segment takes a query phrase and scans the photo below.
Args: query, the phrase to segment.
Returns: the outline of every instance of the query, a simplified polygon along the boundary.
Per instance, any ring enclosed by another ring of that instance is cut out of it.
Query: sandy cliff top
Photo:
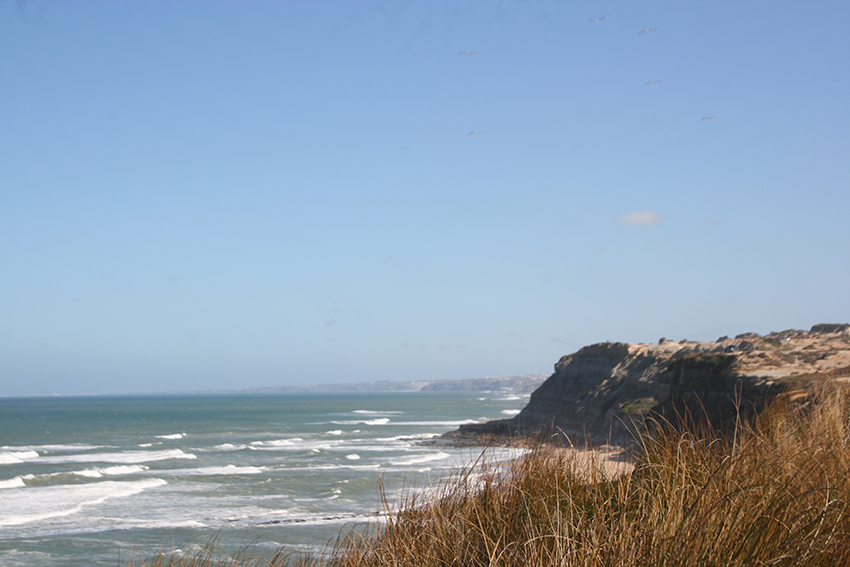
[[[815,325],[810,331],[788,330],[762,336],[754,333],[743,333],[734,338],[722,337],[715,342],[665,341],[658,344],[628,344],[629,354],[635,356],[650,356],[674,359],[690,354],[716,353],[734,355],[733,371],[736,375],[768,378],[779,380],[791,377],[837,377],[850,374],[850,324],[835,325]]]

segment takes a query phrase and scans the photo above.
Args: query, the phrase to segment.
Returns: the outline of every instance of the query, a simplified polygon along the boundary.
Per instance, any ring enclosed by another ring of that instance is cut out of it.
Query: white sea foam
[[[342,430],[333,430],[325,432],[325,435],[333,435],[335,436],[342,435]]]
[[[360,451],[379,452],[396,452],[409,450],[415,446],[412,444],[406,444],[398,443],[396,444],[383,444],[379,445],[359,444],[348,444],[342,447],[337,448],[341,450],[346,450],[356,449]]]
[[[384,425],[391,422],[389,418],[375,418],[377,419],[359,420],[354,420],[334,421],[330,422],[337,425]],[[397,421],[392,423],[398,423]]]
[[[132,474],[143,471],[149,469],[149,467],[142,465],[116,465],[118,466],[107,467],[101,471],[108,475],[117,475]]]
[[[0,480],[0,489],[4,489],[25,487],[25,484],[21,476],[17,476],[13,478],[6,480]]]
[[[95,468],[96,469],[87,469],[79,471],[74,471],[73,475],[74,474],[85,477],[92,478],[99,478],[103,476],[103,474],[100,470]]]
[[[390,461],[390,465],[403,466],[418,464],[440,460],[444,460],[452,455],[441,451],[405,460],[395,461]]]
[[[244,444],[223,443],[219,445],[214,446],[212,449],[216,451],[237,451],[242,450],[247,448],[248,446]]]
[[[193,469],[180,469],[158,470],[157,475],[182,476],[204,476],[227,475],[254,474],[259,474],[265,471],[265,467],[245,466],[230,465],[218,466],[201,467]]]
[[[187,453],[179,449],[168,449],[170,450],[148,451],[131,451],[112,453],[100,453],[58,456],[48,456],[39,458],[39,462],[44,463],[76,463],[101,462],[131,464],[165,460],[172,459],[195,459],[197,456],[191,453]]]
[[[509,415],[513,416],[518,414],[522,411],[521,410],[510,409],[506,410],[502,410],[502,414]]]
[[[98,449],[102,447],[101,445],[77,444],[45,444],[43,445],[4,446],[0,447],[0,452],[4,451],[19,452],[23,451],[52,452],[84,451]]]
[[[345,442],[342,440],[305,440],[301,438],[292,438],[288,439],[284,439],[264,441],[256,441],[251,443],[251,449],[267,451],[299,451],[310,450],[315,452],[322,450],[331,450]]]
[[[353,453],[351,454],[346,455],[346,459],[351,460],[359,460],[360,458],[359,454]]]
[[[175,433],[177,434],[159,435],[155,437],[157,438],[173,440],[180,439],[186,436],[186,434],[184,433]]]
[[[498,398],[499,401],[511,401],[520,400],[521,398],[520,396],[516,395],[510,395],[502,398]]]
[[[249,443],[253,447],[259,448],[262,447],[292,447],[303,441],[303,439],[295,437],[296,438],[282,439],[263,441],[256,441]]]
[[[401,411],[384,411],[362,410],[355,410],[351,413],[360,414],[378,414],[376,415],[402,414],[405,412]]]
[[[27,461],[31,461],[39,458],[38,452],[31,450],[22,450],[20,451],[0,451],[0,464],[18,464]]]
[[[125,482],[108,481],[77,485],[65,485],[36,488],[14,488],[4,492],[3,497],[4,503],[0,513],[0,526],[12,526],[37,522],[52,518],[72,515],[82,510],[84,506],[93,506],[111,498],[120,498],[135,495],[145,490],[167,484],[165,480],[153,478],[144,480]]]
[[[86,477],[94,478],[98,478],[106,475],[110,476],[134,474],[147,470],[150,467],[137,465],[117,465],[117,466],[98,468],[86,469],[78,471],[74,471],[74,474]],[[62,473],[53,473],[57,475]]]

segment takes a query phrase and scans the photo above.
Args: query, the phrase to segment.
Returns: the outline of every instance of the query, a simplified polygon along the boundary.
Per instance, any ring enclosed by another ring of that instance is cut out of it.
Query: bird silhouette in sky
[[[638,32],[638,35],[646,33],[649,33],[653,31],[656,31],[657,28],[648,28]]]
[[[475,130],[477,131],[472,131],[467,134],[469,135],[479,135],[483,132]]]
[[[652,80],[646,82],[645,85],[653,85],[662,82],[661,80]]]
[[[701,121],[716,119],[717,117],[718,116],[711,115],[710,116],[706,116],[702,118],[701,117]]]
[[[470,56],[476,54],[478,54],[478,52],[474,51],[463,51],[458,53],[459,55],[463,55]]]
[[[597,19],[594,19],[588,20],[592,23],[597,23],[597,24],[604,20],[605,16],[603,16]]]

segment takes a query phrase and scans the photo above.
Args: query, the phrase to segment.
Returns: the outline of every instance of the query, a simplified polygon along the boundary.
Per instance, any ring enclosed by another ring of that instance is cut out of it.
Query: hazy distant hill
[[[533,392],[550,374],[527,374],[518,376],[502,377],[490,377],[449,381],[438,381],[429,383],[420,389],[424,391],[500,391],[523,392]]]
[[[549,375],[545,374],[527,374],[518,376],[500,377],[490,377],[456,380],[424,381],[382,381],[358,383],[318,384],[296,385],[243,389],[237,391],[246,393],[277,393],[300,392],[339,392],[422,391],[493,391],[530,392],[536,389]]]

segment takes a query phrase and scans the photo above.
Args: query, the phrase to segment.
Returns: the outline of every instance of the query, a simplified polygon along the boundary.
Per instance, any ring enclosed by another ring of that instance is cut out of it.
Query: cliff
[[[602,343],[586,346],[573,354],[562,357],[555,366],[555,372],[533,392],[526,407],[514,418],[467,425],[445,435],[444,439],[458,443],[486,442],[494,437],[509,438],[520,436],[557,437],[579,444],[589,441],[597,445],[604,443],[625,444],[630,440],[634,429],[642,427],[649,416],[660,416],[674,421],[686,416],[697,421],[706,421],[721,427],[740,416],[760,411],[768,401],[783,393],[804,391],[815,383],[827,380],[850,380],[850,325],[814,325],[810,331],[788,330],[763,336],[753,333],[744,333],[733,338],[723,337],[714,342],[670,341],[663,339],[657,344]]]

